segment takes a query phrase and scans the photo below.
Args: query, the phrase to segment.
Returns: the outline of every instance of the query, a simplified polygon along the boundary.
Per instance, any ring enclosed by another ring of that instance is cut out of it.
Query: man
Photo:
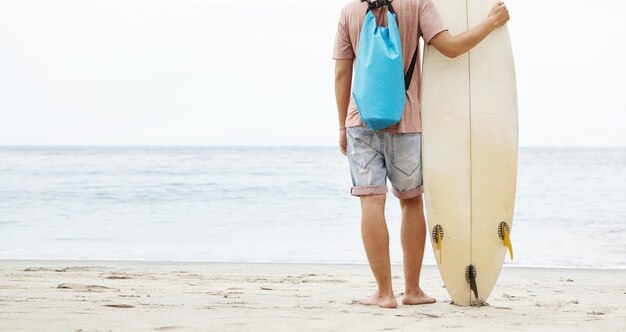
[[[360,302],[366,305],[377,305],[384,308],[394,308],[398,305],[392,289],[389,252],[389,240],[384,213],[387,189],[386,180],[390,179],[394,195],[399,198],[402,211],[401,240],[403,249],[405,288],[402,303],[406,305],[434,303],[435,299],[428,296],[421,290],[419,282],[426,237],[426,230],[422,196],[421,153],[421,126],[419,108],[420,73],[419,60],[406,97],[406,105],[400,122],[381,131],[368,129],[361,120],[351,93],[351,86],[354,60],[358,53],[359,34],[365,17],[367,3],[357,0],[353,0],[345,6],[340,15],[333,57],[336,61],[335,78],[336,101],[339,115],[339,144],[341,152],[348,157],[353,185],[351,195],[360,197],[362,214],[361,226],[364,245],[370,266],[377,282],[377,289],[371,298]],[[466,52],[475,46],[492,31],[506,23],[510,18],[504,2],[497,3],[482,23],[459,35],[453,37],[444,26],[431,0],[393,0],[393,7],[397,14],[402,46],[404,67],[408,68],[420,37],[446,56],[453,58]],[[379,24],[384,23],[387,8],[372,10]]]

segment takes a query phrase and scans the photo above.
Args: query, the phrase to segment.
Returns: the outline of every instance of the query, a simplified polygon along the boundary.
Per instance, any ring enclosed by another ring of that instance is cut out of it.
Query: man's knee
[[[410,207],[417,207],[421,205],[422,203],[422,195],[419,195],[419,196],[406,199],[400,199],[400,202],[401,208]]]

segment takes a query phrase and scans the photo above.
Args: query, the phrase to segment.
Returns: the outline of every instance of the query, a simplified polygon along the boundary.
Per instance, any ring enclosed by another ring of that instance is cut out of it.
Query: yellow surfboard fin
[[[502,232],[504,244],[508,249],[510,255],[510,259],[513,260],[513,251],[512,244],[510,238],[508,227],[502,227]]]
[[[437,248],[439,252],[439,258],[441,264],[442,258],[441,243],[442,239],[441,234],[440,232],[437,232]]]

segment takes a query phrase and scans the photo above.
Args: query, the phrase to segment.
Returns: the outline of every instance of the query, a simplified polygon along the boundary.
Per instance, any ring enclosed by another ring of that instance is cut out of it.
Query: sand
[[[436,267],[424,267],[422,285],[426,292],[438,300],[437,304],[416,306],[399,306],[396,310],[361,306],[355,301],[368,297],[375,287],[368,265],[267,264],[233,263],[84,261],[18,261],[0,260],[0,331],[393,331],[440,331],[446,328],[456,331],[493,331],[505,329],[511,331],[626,331],[626,270],[538,269],[504,268],[486,307],[459,307],[451,304]],[[403,289],[402,266],[393,266],[394,288],[399,297]]]

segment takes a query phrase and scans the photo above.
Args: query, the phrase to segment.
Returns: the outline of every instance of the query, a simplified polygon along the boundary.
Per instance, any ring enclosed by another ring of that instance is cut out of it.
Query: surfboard
[[[516,81],[512,49],[507,25],[494,31],[472,50],[454,59],[447,58],[431,46],[425,46],[422,75],[421,108],[423,145],[422,150],[426,212],[431,242],[440,273],[454,304],[461,305],[479,305],[484,303],[491,294],[500,273],[507,250],[513,255],[509,234],[512,229],[516,187],[518,150],[518,119]],[[485,19],[496,0],[432,0],[451,34],[457,35],[477,25]]]

